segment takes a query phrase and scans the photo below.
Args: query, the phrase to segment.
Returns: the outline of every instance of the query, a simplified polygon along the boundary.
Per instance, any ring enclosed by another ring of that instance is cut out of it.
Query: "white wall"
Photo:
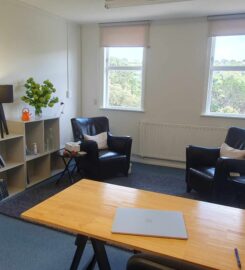
[[[80,114],[81,72],[81,37],[80,26],[72,23],[68,23],[62,19],[13,0],[0,0],[0,31],[1,35],[0,46],[0,84],[14,84],[14,104],[4,104],[6,118],[19,118],[21,115],[22,108],[27,106],[19,99],[25,93],[24,83],[28,77],[32,77],[40,83],[47,79],[51,80],[57,90],[56,94],[65,104],[65,114],[61,116],[61,143],[72,140],[72,136],[70,118]],[[69,88],[71,92],[71,97],[67,99],[65,94],[67,90],[67,24],[68,26],[69,62]],[[61,108],[58,103],[53,109],[43,109],[43,115],[54,116],[59,114]]]
[[[82,28],[82,76],[83,80],[82,87],[82,111],[84,116],[105,115],[109,117],[112,131],[117,134],[127,134],[133,136],[133,153],[139,154],[139,139],[138,128],[140,120],[145,120],[164,123],[185,124],[204,126],[214,126],[227,127],[232,125],[245,127],[245,121],[242,119],[214,118],[201,116],[206,87],[206,76],[205,78],[208,41],[207,34],[207,22],[205,18],[198,19],[178,20],[161,21],[152,22],[150,29],[150,40],[151,48],[147,49],[145,103],[145,113],[101,110],[96,102],[99,97],[101,89],[100,72],[100,67],[99,29],[98,25],[84,25]]]

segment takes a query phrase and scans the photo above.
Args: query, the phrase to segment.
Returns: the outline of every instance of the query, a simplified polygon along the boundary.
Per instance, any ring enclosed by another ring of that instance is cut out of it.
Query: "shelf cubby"
[[[27,183],[28,185],[32,185],[37,183],[50,177],[50,157],[49,155],[46,155],[27,161]]]
[[[2,172],[0,172],[0,178],[2,179],[6,179],[7,184],[7,188],[10,196],[22,191],[26,188],[25,174],[25,170],[24,165],[20,165],[11,169],[6,170]]]
[[[63,171],[64,169],[64,161],[63,163],[62,158],[57,155],[58,154],[54,152],[54,153],[51,154],[51,160],[50,158],[51,164],[51,175],[55,175]]]
[[[26,146],[29,151],[32,151],[33,149],[33,143],[36,143],[37,145],[37,152],[40,153],[44,153],[44,132],[43,121],[36,121],[32,122],[26,122],[25,126],[25,130]]]
[[[8,136],[8,140],[7,138],[0,140],[0,153],[7,167],[8,166],[13,166],[13,164],[18,164],[22,163],[23,164],[25,159],[24,158],[24,142],[23,135],[18,135],[20,136]]]
[[[59,121],[56,120],[58,119],[48,119],[44,121],[44,137],[45,147],[45,151],[51,151],[58,150],[60,147],[59,128]]]
[[[24,164],[24,139],[23,135],[9,135],[7,136],[6,136],[0,140],[0,153],[5,164],[4,163],[5,166],[0,168],[0,172],[2,172]]]

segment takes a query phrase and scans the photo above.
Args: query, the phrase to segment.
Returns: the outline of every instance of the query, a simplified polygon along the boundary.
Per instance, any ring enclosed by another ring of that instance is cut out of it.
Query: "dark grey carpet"
[[[0,215],[0,270],[69,270],[75,250],[75,236],[56,231],[19,220],[2,215]],[[110,246],[106,246],[106,249],[112,270],[125,270],[127,261],[132,254],[132,253],[116,248]],[[92,256],[93,254],[92,248],[90,244],[87,244],[84,254],[78,269],[82,270]],[[97,265],[95,270],[98,270]]]
[[[68,270],[71,263],[75,249],[74,241],[75,237],[71,235],[22,221],[18,219],[5,216],[0,214],[0,270],[37,270],[41,269],[48,270]],[[105,182],[121,185],[159,192],[171,194],[197,199],[206,199],[201,197],[196,193],[186,194],[184,178],[185,172],[184,170],[134,163],[132,173],[129,177],[119,177],[107,180]],[[55,184],[57,177],[48,180],[4,201],[0,202],[0,212],[15,217],[19,218],[20,213],[69,186],[66,175],[57,187]],[[127,261],[133,253],[107,245],[106,249],[112,270],[125,270]],[[78,270],[82,270],[92,256],[92,249],[89,243],[85,250],[84,256]]]
[[[50,270],[62,270],[69,269],[75,250],[75,244],[74,246],[75,237],[71,235],[19,220],[20,214],[31,207],[69,186],[68,176],[66,176],[61,180],[59,185],[54,184],[58,177],[50,179],[30,188],[23,192],[0,202],[0,212],[4,214],[15,218],[0,215],[0,269],[7,270],[37,270],[41,269]],[[121,185],[160,192],[179,195],[185,195],[184,171],[183,170],[133,163],[132,174],[128,177],[119,177],[106,180],[106,182]],[[125,270],[127,261],[133,253],[107,245],[106,249],[112,270]],[[83,259],[79,266],[79,270],[83,269],[85,265],[92,256],[92,249],[90,243],[86,247]]]
[[[137,163],[133,163],[132,172],[128,177],[119,177],[103,180],[106,182],[114,184],[146,190],[163,193],[181,196],[194,199],[207,200],[205,197],[200,197],[200,195],[194,192],[190,193],[186,193],[185,180],[185,170],[181,169],[171,168]],[[0,213],[6,214],[6,215],[18,218],[22,212],[32,207],[42,201],[62,190],[70,185],[67,174],[61,180],[57,186],[55,183],[58,177],[53,177],[18,194],[0,202]],[[80,176],[74,176],[79,180]]]

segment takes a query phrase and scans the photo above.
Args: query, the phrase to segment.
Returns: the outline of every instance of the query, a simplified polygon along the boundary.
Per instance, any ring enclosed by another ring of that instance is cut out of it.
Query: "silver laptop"
[[[186,239],[188,238],[185,224],[183,214],[180,212],[174,211],[152,210],[148,209],[130,208],[118,208],[115,216],[112,228],[112,233],[129,234],[148,236],[164,237],[171,238]]]

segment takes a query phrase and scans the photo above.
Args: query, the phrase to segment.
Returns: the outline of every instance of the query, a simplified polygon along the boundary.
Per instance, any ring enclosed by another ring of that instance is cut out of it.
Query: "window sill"
[[[100,107],[101,110],[105,110],[120,111],[134,112],[138,112],[143,113],[146,112],[142,109],[134,109],[120,108],[116,108],[104,107]]]
[[[220,118],[224,118],[239,119],[245,119],[245,115],[228,114],[220,114],[222,113],[218,114],[204,113],[202,113],[201,116],[204,117]]]

